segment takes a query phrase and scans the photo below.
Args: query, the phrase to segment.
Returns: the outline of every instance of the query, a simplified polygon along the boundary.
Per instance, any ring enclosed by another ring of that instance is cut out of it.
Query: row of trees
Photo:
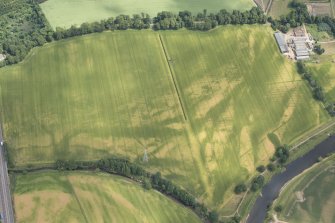
[[[335,103],[327,101],[323,89],[317,82],[314,78],[310,69],[308,69],[306,65],[302,62],[300,60],[297,64],[298,72],[309,84],[312,90],[314,98],[324,103],[327,111],[331,116],[335,116]]]
[[[21,61],[27,54],[31,48],[56,40],[98,32],[109,30],[144,29],[152,28],[156,30],[162,30],[186,28],[193,30],[209,30],[214,28],[219,25],[236,24],[264,24],[268,20],[274,29],[278,29],[284,32],[288,31],[289,28],[298,26],[305,22],[307,23],[324,24],[319,26],[327,29],[335,35],[335,20],[329,17],[310,16],[308,12],[305,4],[294,1],[291,4],[292,10],[288,15],[282,16],[277,20],[271,18],[267,18],[260,8],[254,7],[251,10],[243,12],[236,10],[229,12],[226,10],[221,10],[217,13],[207,13],[207,9],[195,15],[188,11],[182,11],[176,14],[171,12],[159,12],[156,17],[151,19],[149,15],[143,13],[131,16],[125,15],[120,15],[115,18],[111,18],[98,22],[88,23],[84,23],[78,27],[73,25],[69,29],[57,28],[53,32],[46,19],[35,0],[21,0],[19,7],[3,16],[7,19],[1,21],[6,21],[1,23],[2,27],[8,27],[9,23],[13,24],[14,28],[0,32],[0,51],[7,55],[6,61],[0,65],[11,64]],[[29,26],[22,22],[28,17]],[[320,53],[323,49],[316,49]],[[28,30],[22,27],[29,27]]]
[[[179,29],[184,27],[189,29],[196,30],[202,30],[204,31],[212,29],[219,25],[236,24],[255,24],[257,23],[262,24],[266,23],[266,17],[261,9],[254,7],[251,10],[243,12],[235,10],[231,13],[224,9],[215,14],[213,13],[208,14],[206,9],[202,13],[198,13],[195,17],[191,12],[187,11],[182,11],[177,14],[170,12],[161,12],[153,19],[154,29],[158,30]]]
[[[308,82],[310,86],[313,93],[313,97],[317,100],[322,102],[326,102],[325,100],[325,96],[323,90],[323,89],[313,77],[311,72],[302,61],[298,61],[297,64],[298,73]]]
[[[176,14],[169,12],[160,12],[152,20],[149,15],[144,13],[131,16],[125,15],[120,15],[115,18],[111,18],[98,22],[88,23],[84,23],[78,27],[73,25],[68,29],[57,27],[55,31],[52,30],[38,4],[33,0],[21,0],[19,6],[2,16],[0,24],[3,27],[9,27],[10,23],[11,29],[0,30],[0,53],[4,53],[7,57],[5,62],[0,63],[0,67],[9,64],[17,63],[24,59],[32,47],[41,46],[48,42],[61,39],[109,30],[146,29],[152,28],[156,30],[161,30],[187,28],[194,30],[210,30],[218,25],[235,24],[253,24],[258,23],[262,24],[266,22],[266,17],[260,9],[255,7],[248,11],[242,12],[235,10],[231,13],[225,10],[222,10],[216,14],[212,13],[208,14],[206,10],[195,15],[188,11],[183,11]],[[22,22],[27,19],[25,23]]]
[[[219,13],[215,14],[212,13],[208,15],[205,9],[203,13],[199,13],[197,16],[193,16],[191,12],[187,11],[183,11],[178,14],[164,11],[157,14],[152,20],[148,14],[135,15],[132,17],[125,15],[120,15],[115,18],[110,18],[106,20],[101,20],[100,22],[84,23],[80,27],[72,26],[68,29],[57,27],[52,36],[55,40],[97,32],[101,32],[107,30],[116,30],[139,29],[146,29],[150,28],[152,23],[154,30],[162,30],[186,28],[196,30],[209,30],[216,27],[217,25],[236,24],[251,24],[260,23],[262,24],[266,22],[266,17],[259,8],[254,7],[250,11],[242,12],[234,10],[231,14],[225,10],[221,10]]]
[[[98,161],[87,161],[83,162],[77,161],[68,161],[60,160],[56,162],[56,169],[62,171],[85,170],[94,170],[98,169],[104,172],[121,175],[132,179],[142,183],[144,188],[148,189],[152,188],[159,191],[164,194],[173,198],[178,201],[184,205],[193,209],[198,216],[205,221],[213,222],[219,222],[219,216],[217,212],[213,210],[211,211],[207,209],[204,205],[196,200],[196,198],[185,190],[174,184],[170,181],[162,177],[160,172],[153,174],[146,171],[140,166],[136,164],[131,162],[126,158],[113,157],[106,159],[102,159]],[[240,218],[236,216],[227,222],[231,223],[238,223]]]
[[[279,167],[283,165],[288,161],[289,157],[289,151],[288,147],[285,145],[277,147],[274,155],[271,159],[269,164],[267,166],[261,165],[256,168],[257,171],[261,174],[257,176],[251,181],[250,188],[251,191],[255,192],[262,188],[265,182],[265,179],[262,173],[266,171],[267,170],[270,172],[274,172],[277,168],[276,163]],[[248,187],[245,183],[241,183],[236,186],[235,186],[234,190],[235,194],[240,194],[247,191]]]

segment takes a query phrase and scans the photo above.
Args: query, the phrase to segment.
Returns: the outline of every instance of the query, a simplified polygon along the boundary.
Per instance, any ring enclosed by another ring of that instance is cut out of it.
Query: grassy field
[[[216,12],[221,9],[234,10],[232,9],[247,10],[254,6],[253,0],[210,0],[206,1],[196,0],[186,0],[182,1],[172,0],[152,0],[148,1],[128,0],[117,1],[105,0],[94,1],[90,0],[49,0],[41,4],[42,9],[50,23],[54,27],[68,27],[72,25],[79,25],[85,22],[90,22],[97,21],[111,17],[115,17],[121,14],[129,15],[145,13],[149,14],[151,17],[156,16],[158,12],[167,11],[178,12],[182,10],[187,10],[196,13],[201,12],[206,9],[210,12]]]
[[[268,162],[274,150],[274,146],[268,136],[277,137],[281,143],[291,143],[301,134],[325,122],[329,117],[313,99],[309,90],[296,72],[293,64],[280,55],[272,34],[271,28],[264,26],[228,26],[208,32],[199,32],[182,30],[164,32],[142,31],[108,32],[56,42],[35,50],[22,64],[0,69],[0,80],[5,139],[9,146],[10,154],[16,165],[40,164],[61,159],[72,159],[87,160],[107,157],[112,154],[127,156],[140,164],[146,148],[149,156],[149,163],[142,163],[151,171],[159,171],[166,177],[181,185],[211,206],[216,206],[220,212],[227,203],[231,208],[236,200],[231,198],[233,188],[237,183],[247,180],[254,172],[257,165]],[[162,42],[166,51],[167,58],[164,54]],[[172,69],[170,74],[167,60]],[[177,88],[180,97],[178,101]]]
[[[144,190],[141,186],[124,178],[106,174],[96,173],[37,173],[17,176],[14,197],[15,210],[17,222],[33,223],[47,222],[51,223],[62,222],[123,222],[126,218],[128,223],[136,222],[181,222],[201,222],[195,214],[190,210],[175,202],[161,194],[152,190],[148,191]]]
[[[277,200],[276,199],[275,205],[279,204],[283,206],[283,210],[279,217],[282,221],[282,219],[291,223],[298,223],[302,222],[307,223],[333,223],[335,220],[335,214],[333,211],[335,207],[335,192],[334,188],[335,174],[335,161],[334,156],[323,163],[318,164],[297,177],[291,182],[288,185],[282,192]],[[304,202],[298,202],[297,199],[298,199],[304,198]]]

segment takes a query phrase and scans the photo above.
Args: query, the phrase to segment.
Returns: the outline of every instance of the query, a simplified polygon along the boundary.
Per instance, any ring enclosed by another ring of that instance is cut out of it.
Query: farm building
[[[295,37],[294,36],[293,41],[296,57],[297,60],[302,60],[309,59],[309,50],[307,46],[307,42],[308,38],[306,37]]]
[[[286,44],[285,38],[283,34],[279,32],[275,32],[275,34],[274,34],[278,45],[281,52],[282,53],[286,53],[290,52],[288,50],[287,42]]]

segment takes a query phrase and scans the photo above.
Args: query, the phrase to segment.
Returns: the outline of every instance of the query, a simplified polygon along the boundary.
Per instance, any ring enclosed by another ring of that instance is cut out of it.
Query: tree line
[[[259,191],[263,187],[265,183],[265,179],[262,173],[266,171],[267,169],[269,172],[273,172],[278,168],[276,167],[281,167],[288,161],[289,157],[289,149],[287,145],[283,145],[276,148],[275,152],[273,156],[270,160],[270,162],[266,167],[263,165],[258,166],[256,169],[260,174],[255,177],[251,180],[250,187],[250,191],[255,192]],[[245,183],[241,183],[237,185],[236,185],[234,189],[235,194],[240,194],[246,192],[248,188],[246,184]]]
[[[141,182],[144,188],[148,189],[152,188],[166,195],[171,197],[179,202],[184,205],[190,208],[204,221],[213,223],[218,222],[223,223],[223,221],[219,221],[219,217],[218,213],[214,210],[209,210],[204,204],[199,202],[196,198],[185,190],[166,179],[162,177],[160,172],[153,174],[147,171],[139,165],[131,162],[127,158],[117,157],[112,157],[110,158],[102,159],[98,161],[72,161],[58,160],[55,165],[55,168],[60,171],[90,170],[99,170],[108,173],[120,175],[125,177],[130,178],[138,182]],[[224,223],[237,223],[241,220],[237,215]]]
[[[325,95],[323,89],[319,84],[314,78],[312,75],[312,73],[306,66],[302,61],[298,61],[297,64],[297,68],[298,72],[302,77],[304,79],[307,81],[312,91],[313,95],[313,97],[317,100],[322,102],[326,102]]]
[[[327,28],[332,35],[335,35],[335,19],[329,17],[313,16],[309,15],[306,5],[295,0],[290,3],[291,10],[289,14],[283,15],[278,19],[274,19],[266,16],[260,8],[254,7],[247,11],[242,12],[237,10],[230,12],[226,10],[221,10],[217,13],[209,13],[205,10],[194,15],[189,11],[182,11],[175,13],[164,11],[159,13],[153,19],[147,14],[142,13],[131,16],[127,15],[120,15],[114,18],[112,17],[98,22],[84,23],[79,26],[72,26],[68,29],[57,27],[55,31],[52,30],[38,4],[42,0],[21,0],[19,6],[21,7],[16,7],[7,14],[0,16],[0,24],[4,27],[8,27],[10,22],[14,28],[0,31],[0,53],[4,53],[7,57],[5,61],[0,63],[0,67],[9,64],[13,64],[21,61],[26,56],[30,49],[36,46],[41,46],[47,42],[93,33],[106,31],[108,30],[147,29],[151,28],[155,30],[175,30],[185,28],[192,30],[196,30],[207,31],[221,25],[264,24],[269,21],[273,29],[278,29],[286,33],[290,27],[296,27],[305,23],[320,25],[320,28]],[[24,29],[22,22],[24,18],[28,18],[27,22],[31,23],[29,30]],[[322,53],[322,49],[316,49],[316,53]],[[1,17],[7,18],[1,20]]]
[[[72,26],[67,29],[58,27],[53,31],[40,8],[38,4],[39,0],[22,0],[17,7],[12,8],[9,12],[0,17],[2,27],[12,27],[0,31],[0,52],[7,56],[5,61],[0,63],[0,67],[3,66],[17,63],[23,60],[30,50],[34,47],[43,45],[48,42],[93,33],[106,31],[134,29],[138,30],[151,28],[155,30],[166,30],[171,29],[175,30],[183,28],[194,30],[202,30],[204,31],[212,29],[219,25],[236,24],[262,24],[266,23],[266,17],[260,9],[255,7],[248,11],[242,12],[235,10],[231,13],[225,10],[221,10],[217,13],[207,13],[207,9],[195,15],[188,11],[182,11],[176,14],[171,12],[159,12],[156,17],[152,18],[147,14],[142,13],[131,16],[127,15],[120,15],[114,18],[112,17],[98,22],[84,23],[79,26]],[[27,24],[21,22],[26,19],[30,25],[28,30],[25,28]]]
[[[317,82],[313,76],[311,71],[302,61],[298,61],[297,64],[297,68],[298,72],[302,77],[304,79],[307,81],[313,94],[313,97],[317,100],[323,102],[327,111],[331,116],[335,116],[335,103],[331,102],[328,101],[325,96],[322,86]]]

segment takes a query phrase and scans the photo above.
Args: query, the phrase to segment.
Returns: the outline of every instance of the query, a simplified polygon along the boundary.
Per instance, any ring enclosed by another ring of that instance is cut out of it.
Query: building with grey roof
[[[275,32],[275,35],[274,33],[276,41],[281,52],[282,53],[287,53],[289,52],[287,44],[285,40],[285,38],[283,34],[279,32]]]

